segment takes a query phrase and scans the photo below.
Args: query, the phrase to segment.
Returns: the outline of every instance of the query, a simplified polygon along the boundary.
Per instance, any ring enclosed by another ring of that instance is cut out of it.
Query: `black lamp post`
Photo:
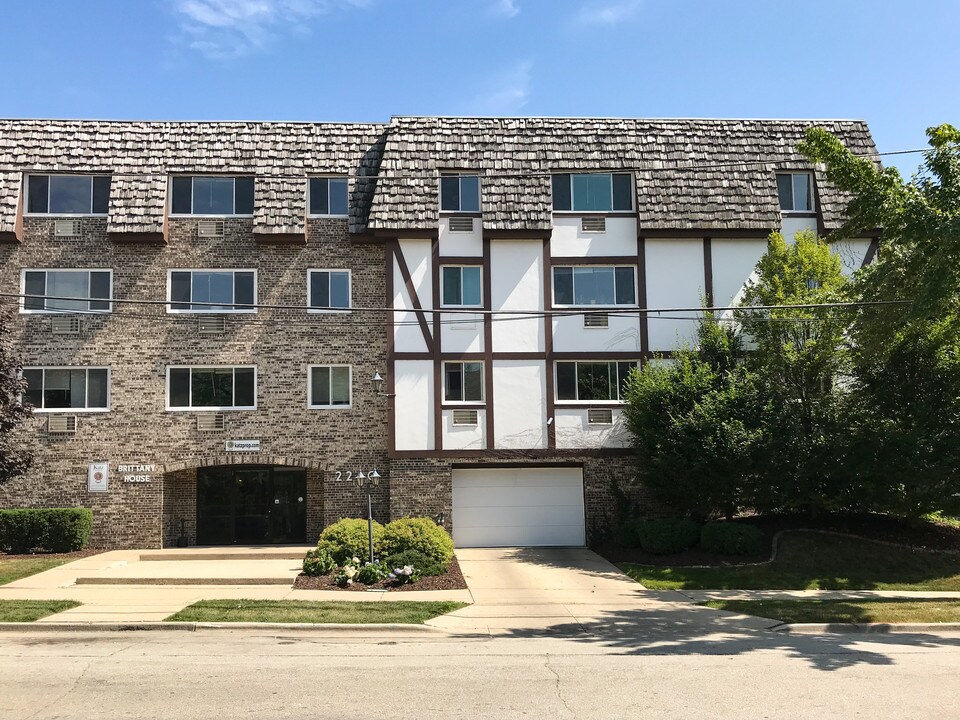
[[[369,553],[369,562],[374,562],[374,551],[372,525],[373,520],[372,515],[372,488],[378,487],[381,476],[375,469],[366,474],[361,470],[355,477],[356,482],[359,489],[366,490],[368,505],[368,531]]]

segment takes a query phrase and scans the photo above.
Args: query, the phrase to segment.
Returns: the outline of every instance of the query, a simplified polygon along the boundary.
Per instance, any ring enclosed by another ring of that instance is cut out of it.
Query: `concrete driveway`
[[[529,635],[634,632],[640,624],[647,630],[658,625],[671,626],[681,622],[714,623],[719,617],[717,612],[692,605],[689,599],[679,593],[647,591],[597,554],[585,548],[494,548],[490,549],[457,549],[457,556],[474,601],[473,605],[432,620],[427,624],[455,632],[524,636]]]

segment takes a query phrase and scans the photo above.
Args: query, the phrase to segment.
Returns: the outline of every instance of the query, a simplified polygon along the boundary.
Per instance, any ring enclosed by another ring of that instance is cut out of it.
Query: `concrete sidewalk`
[[[676,592],[697,603],[713,600],[831,600],[914,599],[960,599],[960,591],[914,591],[892,590],[680,590],[678,591],[647,591],[652,592],[662,592],[669,596]]]

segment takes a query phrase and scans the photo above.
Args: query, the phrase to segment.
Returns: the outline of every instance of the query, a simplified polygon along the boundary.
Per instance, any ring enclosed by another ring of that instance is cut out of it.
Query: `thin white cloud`
[[[638,12],[643,0],[620,0],[612,2],[608,0],[604,2],[590,2],[582,6],[574,17],[574,23],[581,25],[597,25],[612,26],[631,18]]]
[[[274,38],[284,33],[299,33],[309,28],[306,23],[334,10],[368,5],[370,0],[176,0],[175,9],[178,15],[181,34],[177,41],[213,59],[231,59],[262,49]]]
[[[507,116],[519,114],[528,101],[532,82],[532,63],[528,60],[522,60],[500,72],[489,80],[484,88],[461,108],[461,113],[471,115],[496,115]]]
[[[491,15],[508,19],[514,17],[520,13],[520,8],[516,0],[494,0],[490,8]]]

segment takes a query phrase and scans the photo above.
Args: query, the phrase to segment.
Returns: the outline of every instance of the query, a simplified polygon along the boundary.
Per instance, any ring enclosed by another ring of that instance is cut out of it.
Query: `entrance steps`
[[[248,549],[232,552],[224,552],[222,548],[197,548],[193,551],[178,552],[174,551],[141,553],[139,557],[141,562],[158,561],[187,561],[210,560],[226,561],[239,560],[302,560],[308,548],[303,548],[259,550]]]

